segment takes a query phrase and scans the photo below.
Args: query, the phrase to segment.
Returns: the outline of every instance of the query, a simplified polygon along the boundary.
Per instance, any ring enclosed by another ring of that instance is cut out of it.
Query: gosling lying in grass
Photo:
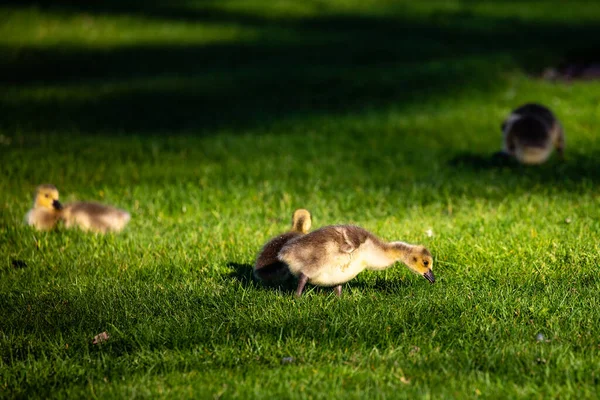
[[[563,157],[565,142],[563,129],[559,121],[547,107],[531,103],[522,106],[514,110],[505,120],[502,124],[503,138],[503,149],[500,154],[505,156],[514,157],[522,164],[541,164],[549,158],[554,148],[556,148],[561,158]]]
[[[99,233],[118,232],[122,230],[131,218],[130,214],[123,210],[93,202],[74,202],[63,206],[59,200],[59,191],[52,185],[42,185],[37,188],[33,207],[27,214],[26,219],[28,224],[33,226],[39,230],[49,230],[55,227],[59,221],[64,222],[65,227],[70,228],[76,227],[86,231],[90,231]]]
[[[298,209],[293,213],[291,230],[269,240],[262,248],[257,257],[254,268],[254,274],[255,278],[264,282],[276,284],[281,283],[291,276],[287,265],[278,259],[277,255],[283,246],[296,237],[306,234],[310,230],[312,223],[310,212],[304,209]]]
[[[281,250],[278,255],[278,259],[288,265],[290,272],[298,277],[297,296],[301,296],[307,282],[319,286],[333,287],[336,294],[341,297],[342,289],[342,284],[349,281],[365,269],[376,270],[384,270],[400,260],[410,269],[434,284],[435,278],[432,271],[433,263],[431,254],[425,247],[418,245],[413,245],[398,241],[386,243],[365,229],[350,225],[340,225],[338,226],[328,226],[290,240]]]
[[[37,187],[32,208],[27,212],[25,219],[27,224],[33,226],[38,230],[50,230],[54,228],[61,218],[62,205],[59,201],[59,194],[57,189],[53,185],[45,184]]]

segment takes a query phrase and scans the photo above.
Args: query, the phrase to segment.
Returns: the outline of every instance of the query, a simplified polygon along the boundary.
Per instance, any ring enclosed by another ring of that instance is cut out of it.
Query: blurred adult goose
[[[502,154],[514,157],[522,164],[541,164],[549,158],[554,148],[556,148],[561,158],[563,157],[565,143],[564,132],[559,121],[547,107],[537,104],[531,103],[518,107],[504,120],[501,127],[503,132],[503,147]]]
[[[293,212],[291,230],[275,237],[268,241],[262,248],[257,257],[254,268],[254,276],[261,281],[268,283],[280,283],[291,276],[287,265],[278,259],[277,255],[283,246],[291,240],[299,236],[306,234],[310,230],[312,223],[310,212],[305,209],[298,209]]]
[[[336,294],[340,297],[342,290],[342,284],[349,281],[365,269],[374,270],[384,270],[398,261],[404,262],[409,269],[434,283],[435,279],[432,269],[433,261],[430,252],[424,247],[420,245],[413,245],[399,241],[385,242],[361,227],[350,225],[326,226],[291,240],[282,248],[278,255],[278,259],[287,264],[291,273],[298,277],[297,296],[301,296],[307,282],[319,286],[333,287]]]

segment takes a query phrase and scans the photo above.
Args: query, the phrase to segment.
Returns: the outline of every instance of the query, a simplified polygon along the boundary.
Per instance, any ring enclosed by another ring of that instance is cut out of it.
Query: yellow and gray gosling
[[[90,231],[98,233],[117,232],[121,232],[131,218],[129,213],[121,209],[93,202],[76,202],[65,205],[62,214],[62,218],[67,228],[77,227],[85,231]]]
[[[65,228],[79,228],[85,231],[90,231],[98,233],[116,232],[120,232],[129,221],[131,217],[129,213],[125,211],[114,207],[92,202],[76,202],[67,204],[63,206],[59,201],[59,194],[57,189],[52,185],[42,185],[37,188],[33,209],[27,214],[26,218],[29,225],[33,225],[39,230],[46,230],[51,229],[60,221],[64,222]]]
[[[291,276],[287,265],[279,260],[277,256],[282,247],[291,240],[297,237],[308,233],[312,224],[311,215],[309,211],[305,209],[298,209],[293,212],[291,230],[273,238],[266,243],[262,248],[257,257],[253,271],[255,278],[266,283],[281,283]]]
[[[374,270],[383,270],[391,266],[398,261],[403,262],[409,269],[434,283],[435,279],[432,271],[433,261],[431,254],[426,248],[420,245],[413,245],[399,241],[385,242],[366,230],[357,226],[346,225],[324,227],[302,236],[292,239],[281,250],[278,255],[278,259],[288,265],[290,272],[299,278],[296,295],[300,297],[307,282],[319,286],[333,287],[336,294],[341,297],[342,289],[342,284],[348,282],[365,269]]]
[[[25,218],[27,224],[34,227],[38,230],[50,230],[54,228],[61,218],[62,206],[59,200],[59,193],[55,186],[49,184],[45,184],[37,187],[34,197],[33,205],[26,215]]]
[[[503,154],[514,157],[521,163],[526,164],[540,164],[546,161],[550,156],[555,147],[562,159],[565,143],[564,132],[560,123],[551,111],[546,107],[542,105],[530,103],[522,106],[514,110],[504,121],[501,126],[503,134]]]

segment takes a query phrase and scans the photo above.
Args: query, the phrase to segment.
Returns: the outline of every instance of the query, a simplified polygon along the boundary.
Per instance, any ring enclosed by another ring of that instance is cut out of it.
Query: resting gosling
[[[276,237],[267,242],[263,247],[257,257],[254,268],[254,274],[255,278],[267,283],[280,283],[288,279],[291,275],[286,264],[278,260],[277,256],[282,247],[291,240],[299,236],[306,234],[310,230],[312,223],[310,212],[304,209],[298,209],[293,212],[291,230]]]
[[[556,148],[561,158],[563,157],[565,142],[563,129],[559,121],[547,107],[537,104],[530,103],[522,106],[514,110],[504,121],[501,127],[503,134],[503,147],[502,154],[515,157],[520,163],[527,164],[540,164],[546,161],[552,153],[553,148]]]
[[[77,227],[84,231],[90,231],[98,233],[116,232],[120,232],[130,220],[131,217],[129,213],[121,209],[93,202],[76,202],[65,205],[62,211],[62,218],[67,228]]]
[[[342,284],[349,281],[365,269],[376,270],[382,270],[388,268],[397,261],[402,261],[410,269],[434,284],[435,278],[432,271],[433,263],[431,254],[425,247],[418,245],[413,245],[398,241],[386,243],[368,231],[357,226],[346,225],[324,227],[305,235],[296,238],[292,240],[282,248],[278,255],[279,260],[287,264],[291,273],[299,278],[296,295],[300,297],[307,282],[320,286],[333,286],[336,294],[341,297],[342,289]]]
[[[33,206],[26,215],[25,219],[27,224],[34,227],[38,230],[50,230],[54,228],[61,218],[62,205],[59,201],[59,193],[55,186],[49,184],[45,184],[37,187],[34,197]]]
[[[53,228],[59,221],[63,221],[67,228],[77,227],[85,231],[91,231],[99,233],[118,232],[122,230],[131,218],[130,214],[123,210],[93,202],[77,202],[68,204],[63,206],[59,201],[59,191],[52,185],[42,185],[37,188],[33,209],[27,215],[27,222],[40,230],[48,230]]]

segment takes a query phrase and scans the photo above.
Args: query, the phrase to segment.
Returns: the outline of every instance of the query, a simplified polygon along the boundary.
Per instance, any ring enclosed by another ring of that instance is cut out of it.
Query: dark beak
[[[423,277],[427,279],[431,284],[435,283],[435,277],[431,269],[424,274],[423,273]]]
[[[62,210],[63,208],[62,204],[57,200],[53,200],[52,205],[54,208],[54,209],[58,210]]]

